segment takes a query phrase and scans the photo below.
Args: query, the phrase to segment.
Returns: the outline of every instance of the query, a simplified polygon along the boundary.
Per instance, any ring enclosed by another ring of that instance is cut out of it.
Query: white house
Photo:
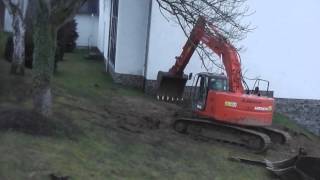
[[[77,46],[84,47],[92,46],[93,47],[97,47],[97,45],[98,39],[97,41],[98,33],[99,13],[99,0],[87,0],[87,1],[81,8],[77,14],[75,18],[75,19],[77,23],[77,31],[79,35],[79,37],[77,40]]]
[[[90,46],[97,47],[98,28],[99,16],[99,0],[87,0],[87,1],[81,8],[77,14],[75,18],[75,19],[77,23],[77,31],[79,35],[79,37],[77,40],[77,45],[81,47],[86,47]],[[2,14],[1,6],[2,7],[4,7],[1,0],[0,7],[0,16],[3,17],[3,22],[0,21],[3,26],[4,31],[12,32],[12,18],[7,9],[5,9]]]
[[[320,1],[308,0],[303,2],[287,0],[281,1],[272,0],[268,1],[261,1],[249,0],[248,4],[255,13],[247,18],[256,28],[240,45],[245,46],[247,50],[240,52],[247,77],[260,77],[269,80],[276,97],[310,99],[320,99],[320,78],[317,74],[320,62],[315,54],[318,49],[317,44],[320,40],[320,24],[316,22],[320,19],[320,12],[316,8],[320,6]],[[144,88],[149,91],[154,85],[158,70],[167,71],[175,61],[174,57],[180,54],[186,38],[175,22],[168,21],[163,17],[155,0],[100,0],[100,10],[98,30],[98,48],[104,54],[108,71],[112,74],[115,81],[124,84]],[[185,70],[186,74],[191,72],[194,74],[205,70],[197,55],[194,55],[190,63]],[[212,67],[212,71],[218,70]]]

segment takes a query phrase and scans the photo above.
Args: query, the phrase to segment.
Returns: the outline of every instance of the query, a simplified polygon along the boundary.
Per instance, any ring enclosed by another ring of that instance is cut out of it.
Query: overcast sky
[[[320,5],[320,0],[306,0],[302,1],[298,0],[271,0],[265,1],[249,0],[250,9],[256,12],[248,18],[257,28],[254,32],[249,34],[247,39],[241,42],[247,49],[241,53],[244,65],[247,71],[247,76],[252,77],[259,75],[263,78],[270,80],[271,84],[271,88],[275,90],[275,95],[278,97],[320,99],[320,64],[318,52],[320,51],[320,13],[319,9]]]

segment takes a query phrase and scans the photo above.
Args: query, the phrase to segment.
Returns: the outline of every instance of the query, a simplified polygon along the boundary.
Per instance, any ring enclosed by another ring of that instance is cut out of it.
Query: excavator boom
[[[218,55],[222,57],[224,66],[228,76],[229,80],[229,86],[231,92],[239,93],[243,93],[244,89],[242,85],[241,71],[241,67],[237,51],[223,36],[219,34],[217,30],[205,20],[205,18],[200,16],[191,32],[189,37],[186,43],[180,56],[176,57],[176,63],[172,66],[168,72],[159,71],[157,79],[158,85],[157,97],[163,100],[172,100],[181,99],[183,95],[184,90],[188,77],[183,73],[186,67],[200,42],[202,42],[208,46],[214,52]],[[207,26],[212,32],[208,33],[206,30]]]
[[[187,65],[200,42],[203,33],[205,28],[205,18],[199,18],[195,26],[191,32],[189,37],[186,43],[183,48],[183,50],[180,56],[176,57],[176,61],[174,65],[170,68],[169,72],[159,71],[157,78],[158,86],[157,97],[163,100],[171,101],[178,100],[182,99],[183,94],[186,83],[188,79],[188,76],[184,74],[184,70]]]

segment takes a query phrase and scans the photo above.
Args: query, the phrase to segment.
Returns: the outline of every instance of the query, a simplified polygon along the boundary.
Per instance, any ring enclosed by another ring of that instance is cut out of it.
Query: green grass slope
[[[104,62],[84,59],[85,51],[78,51],[74,54],[67,54],[64,61],[59,64],[59,68],[54,80],[54,116],[51,121],[70,124],[70,132],[68,136],[59,133],[64,127],[61,123],[55,126],[58,136],[36,136],[12,130],[0,132],[0,180],[48,180],[48,174],[52,173],[70,176],[72,180],[87,180],[126,179],[149,180],[153,179],[200,180],[268,180],[272,178],[268,172],[263,168],[241,164],[229,161],[228,156],[237,155],[260,159],[265,158],[268,154],[258,155],[230,146],[221,146],[217,144],[206,143],[193,140],[188,137],[175,133],[164,121],[169,121],[171,116],[178,107],[157,102],[145,96],[140,91],[123,87],[113,84],[111,79],[104,71]],[[0,106],[19,106],[27,109],[31,107],[31,98],[16,99],[13,92],[7,95],[2,92]],[[9,84],[2,82],[8,79],[4,68],[9,65],[0,61],[0,83]],[[160,127],[154,129],[145,127],[148,121],[144,119],[156,119],[160,121]],[[10,88],[16,89],[16,85]]]

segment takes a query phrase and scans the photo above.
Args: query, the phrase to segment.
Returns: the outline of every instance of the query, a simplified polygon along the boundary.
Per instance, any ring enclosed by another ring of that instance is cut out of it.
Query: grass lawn
[[[234,180],[268,180],[272,178],[268,172],[260,167],[250,166],[228,161],[229,155],[238,155],[260,159],[265,158],[268,154],[258,155],[236,148],[214,144],[199,142],[174,132],[169,127],[152,130],[137,127],[141,132],[131,132],[119,127],[119,122],[124,121],[129,122],[133,119],[138,119],[147,116],[155,116],[159,114],[160,119],[170,118],[165,115],[172,113],[172,106],[163,107],[161,103],[152,100],[144,95],[141,91],[113,84],[111,79],[104,71],[104,62],[85,59],[86,51],[78,50],[73,54],[67,54],[64,61],[59,64],[59,69],[53,80],[54,98],[54,121],[70,124],[71,136],[65,136],[57,126],[57,136],[36,136],[14,131],[0,131],[0,180],[48,180],[48,174],[67,175],[73,180],[139,179],[164,179],[191,180],[195,179]],[[2,99],[1,105],[17,105],[29,108],[31,103],[29,99],[19,102],[12,98],[7,97]],[[283,117],[275,116],[276,122],[289,124]],[[155,110],[146,112],[143,108],[149,108]],[[7,76],[1,70],[0,76]],[[129,102],[143,102],[137,105]],[[7,78],[0,78],[3,82]]]

